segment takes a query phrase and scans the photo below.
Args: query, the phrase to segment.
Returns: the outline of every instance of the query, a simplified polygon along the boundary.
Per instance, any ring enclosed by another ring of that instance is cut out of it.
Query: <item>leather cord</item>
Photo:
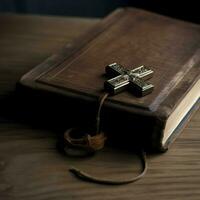
[[[110,94],[106,93],[100,98],[100,101],[97,113],[96,120],[96,129],[93,134],[87,133],[86,132],[88,131],[85,131],[84,135],[77,138],[76,134],[77,135],[81,132],[83,132],[84,131],[76,128],[74,128],[68,129],[64,134],[65,149],[64,149],[67,154],[71,156],[83,156],[88,154],[89,155],[103,148],[106,140],[107,139],[104,133],[102,132],[100,132],[101,120],[101,112],[103,104],[108,96]],[[72,153],[76,151],[78,152],[78,149],[80,153],[81,151],[81,155],[75,154]],[[82,152],[85,151],[85,154]]]
[[[100,99],[100,101],[97,113],[96,120],[96,133],[91,135],[92,134],[85,134],[84,136],[78,137],[74,134],[78,132],[78,129],[72,129],[74,128],[67,130],[64,134],[64,141],[65,145],[64,149],[67,155],[72,156],[86,156],[90,155],[103,148],[106,140],[106,137],[103,132],[100,131],[101,113],[102,107],[105,101],[109,94],[105,93]],[[116,180],[104,179],[94,176],[91,175],[77,168],[73,167],[68,170],[76,176],[76,177],[81,179],[87,181],[100,184],[115,185],[119,185],[126,184],[134,182],[138,180],[144,176],[147,170],[147,166],[146,155],[144,151],[142,151],[140,157],[142,165],[142,170],[141,172],[138,176],[123,180]]]
[[[100,130],[100,123],[101,115],[100,117],[101,113],[102,107],[106,99],[109,95],[110,94],[106,93],[100,98],[100,101],[97,113],[96,120],[96,133],[99,134]]]
[[[141,173],[137,176],[128,179],[122,180],[117,180],[105,179],[94,176],[93,176],[78,169],[73,167],[68,170],[71,172],[77,177],[85,181],[87,181],[100,184],[113,185],[122,185],[132,183],[140,179],[146,174],[147,170],[147,166],[146,155],[144,151],[142,151],[140,156],[142,164],[142,169]]]

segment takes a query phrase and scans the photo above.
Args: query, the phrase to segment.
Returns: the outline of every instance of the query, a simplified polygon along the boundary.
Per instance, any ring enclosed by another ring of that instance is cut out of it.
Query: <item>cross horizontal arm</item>
[[[153,70],[150,69],[144,66],[139,66],[141,67],[136,68],[132,70],[131,69],[130,76],[134,76],[143,80],[147,80],[153,77],[153,72],[154,74]]]
[[[109,80],[105,82],[104,87],[109,93],[113,95],[118,93],[126,89],[129,83],[129,76],[127,75],[120,75],[116,77]]]

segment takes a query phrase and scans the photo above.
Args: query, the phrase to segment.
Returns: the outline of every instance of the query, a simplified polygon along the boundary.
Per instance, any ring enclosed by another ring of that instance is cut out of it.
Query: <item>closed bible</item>
[[[138,9],[130,8],[126,8],[117,10],[102,20],[90,30],[86,33],[67,45],[60,51],[49,58],[26,74],[21,78],[20,82],[24,87],[51,93],[67,100],[63,107],[68,108],[68,112],[63,117],[72,113],[86,124],[94,119],[97,111],[99,97],[105,94],[104,83],[111,78],[106,75],[105,68],[113,63],[119,64],[128,70],[131,70],[141,66],[145,66],[154,72],[153,76],[148,81],[153,87],[152,91],[145,95],[137,95],[134,91],[128,89],[115,94],[110,94],[105,101],[102,108],[101,119],[101,127],[105,132],[110,142],[120,142],[127,146],[138,144],[144,145],[144,147],[161,151],[165,151],[183,129],[194,112],[199,107],[200,85],[200,27],[199,25],[174,19]]]

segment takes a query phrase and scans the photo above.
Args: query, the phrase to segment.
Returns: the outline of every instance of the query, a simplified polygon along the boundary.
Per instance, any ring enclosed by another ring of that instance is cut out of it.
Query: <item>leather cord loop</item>
[[[98,110],[96,118],[96,133],[94,134],[85,133],[80,135],[81,130],[73,128],[67,130],[64,134],[64,149],[67,155],[72,156],[86,156],[90,155],[103,148],[106,138],[103,132],[100,132],[100,117],[103,104],[108,96],[108,93],[104,94],[100,99],[100,101]],[[144,176],[147,170],[146,154],[142,151],[140,158],[141,158],[142,166],[142,172],[137,176],[129,179],[123,180],[116,180],[104,179],[94,176],[93,176],[78,169],[73,167],[69,169],[69,171],[79,178],[86,181],[102,184],[113,185],[119,185],[131,183],[136,181]]]
[[[80,132],[81,130],[74,128],[70,128],[72,129],[68,129],[64,134],[65,151],[68,155],[72,156],[72,155],[74,156],[76,155],[72,153],[72,151],[76,152],[75,151],[79,150],[81,151],[80,155],[76,154],[77,155],[75,156],[88,155],[87,154],[89,155],[103,148],[106,138],[103,132],[100,133],[93,136],[92,136],[89,134],[85,134],[84,136],[77,138],[76,133]],[[83,151],[85,151],[85,154],[82,154]]]

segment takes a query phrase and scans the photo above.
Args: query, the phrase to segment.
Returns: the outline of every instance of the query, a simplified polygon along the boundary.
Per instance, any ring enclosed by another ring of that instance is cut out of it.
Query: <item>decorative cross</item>
[[[122,66],[121,65],[116,63],[109,64],[111,65],[106,66],[106,74],[115,78],[112,78],[106,81],[104,85],[105,90],[109,92],[109,93],[113,95],[118,93],[126,89],[129,89],[134,90],[136,95],[139,96],[143,96],[148,94],[152,92],[154,87],[155,86],[147,82],[145,82],[146,80],[151,78],[152,77],[154,72],[144,66],[141,66],[137,68],[130,70],[126,69]]]

